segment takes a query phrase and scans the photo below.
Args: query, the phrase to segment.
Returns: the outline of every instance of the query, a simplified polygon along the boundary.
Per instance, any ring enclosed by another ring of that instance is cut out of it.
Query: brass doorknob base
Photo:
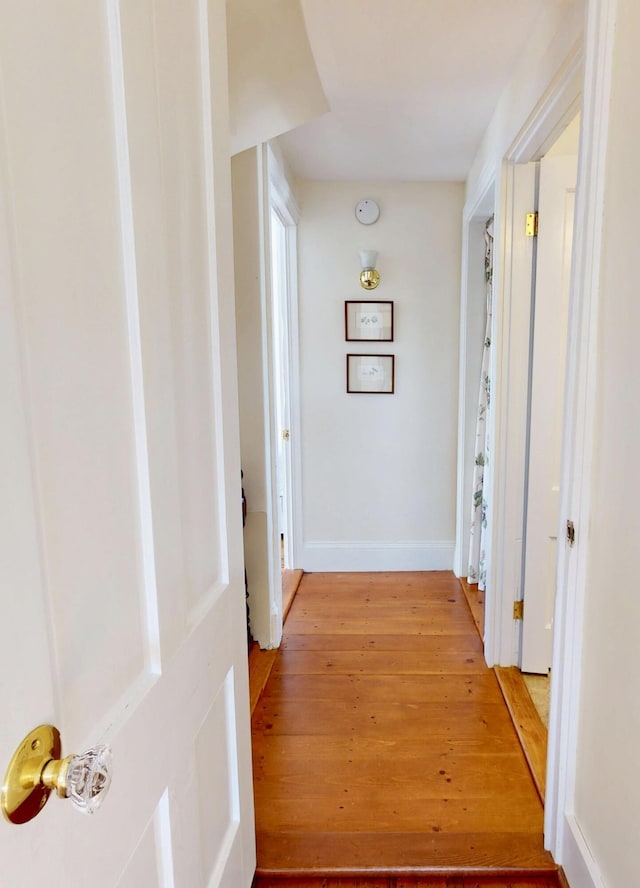
[[[34,818],[46,804],[53,787],[53,781],[43,782],[42,776],[46,766],[60,759],[61,751],[60,732],[52,725],[41,725],[26,736],[15,751],[6,772],[1,793],[1,803],[2,811],[6,819],[15,824],[23,824]]]
[[[101,803],[111,783],[111,761],[110,750],[105,746],[92,747],[80,756],[71,755],[61,759],[61,743],[59,730],[51,725],[41,725],[26,736],[15,751],[5,775],[0,798],[3,816],[13,824],[23,824],[34,818],[42,810],[54,788],[60,798],[71,798],[75,806],[85,812],[92,813]]]

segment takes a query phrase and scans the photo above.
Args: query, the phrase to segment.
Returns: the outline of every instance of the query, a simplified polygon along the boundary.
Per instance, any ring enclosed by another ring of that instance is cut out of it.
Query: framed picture
[[[390,394],[394,393],[394,371],[395,355],[370,355],[348,354],[346,367],[347,387],[347,393],[375,393]]]
[[[394,336],[393,325],[394,303],[390,301],[345,301],[345,337],[347,341],[393,341]]]

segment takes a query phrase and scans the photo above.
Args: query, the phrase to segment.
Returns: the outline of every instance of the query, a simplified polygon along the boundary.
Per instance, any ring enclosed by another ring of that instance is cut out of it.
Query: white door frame
[[[497,262],[494,270],[495,292],[494,328],[492,342],[492,361],[493,399],[490,419],[492,448],[490,480],[493,509],[489,524],[489,549],[486,606],[485,656],[489,665],[517,665],[519,633],[513,618],[513,601],[521,596],[523,504],[526,468],[525,452],[529,362],[531,277],[533,248],[521,237],[526,212],[532,209],[531,202],[535,193],[535,167],[531,162],[543,155],[561,130],[579,111],[583,66],[583,47],[581,39],[574,46],[510,147],[502,164],[498,211],[496,215],[495,235]]]
[[[594,444],[596,376],[597,309],[599,299],[603,204],[615,21],[617,0],[590,0],[585,43],[585,67],[570,309],[559,531],[567,518],[573,519],[577,532],[576,546],[559,548],[553,655],[554,680],[552,685],[545,818],[545,844],[564,869],[572,885],[603,885],[595,863],[574,817],[575,768],[579,719],[584,606],[588,555],[588,532],[590,509],[590,483]]]
[[[289,428],[290,436],[286,459],[286,500],[284,506],[287,517],[286,522],[289,533],[285,537],[285,567],[294,567],[301,562],[302,544],[301,468],[300,437],[300,380],[298,298],[297,245],[297,227],[300,217],[300,211],[285,174],[282,163],[271,146],[265,147],[269,184],[270,206],[274,209],[285,227],[286,247],[286,302],[288,339],[287,343],[288,351],[285,370],[287,374],[285,385],[288,395]]]
[[[288,255],[287,272],[289,324],[288,387],[290,398],[290,454],[287,498],[288,522],[291,529],[287,559],[289,564],[299,563],[302,542],[300,419],[297,264],[297,228],[300,212],[288,182],[281,162],[272,147],[265,143],[258,148],[259,208],[261,251],[261,283],[264,393],[265,413],[265,480],[267,496],[267,539],[269,611],[270,615],[268,648],[276,648],[280,645],[283,622],[281,559],[278,510],[277,458],[278,446],[277,436],[283,431],[278,427],[273,359],[273,323],[272,316],[270,219],[271,207],[275,206],[286,227]]]
[[[523,233],[526,213],[533,210],[536,198],[537,163],[503,161],[499,194],[499,206],[494,225],[496,263],[494,267],[494,303],[491,360],[490,448],[488,477],[487,590],[485,596],[485,655],[488,665],[510,666],[518,661],[518,624],[513,618],[513,600],[520,597],[524,498],[526,471],[526,453],[532,278],[534,242]]]
[[[589,481],[593,456],[595,406],[595,365],[603,203],[616,0],[589,0],[586,37],[576,45],[505,156],[502,184],[509,196],[516,164],[523,164],[544,153],[561,125],[579,110],[578,95],[582,85],[581,134],[569,322],[559,533],[563,537],[562,525],[570,516],[577,528],[576,548],[560,547],[554,623],[554,648],[545,815],[545,845],[563,867],[571,883],[594,887],[602,884],[591,853],[574,818],[575,766],[579,717],[583,617],[588,550],[587,541],[590,505]],[[514,552],[508,550],[504,524],[495,522],[491,557],[491,593],[486,598],[496,632],[486,638],[486,662],[513,665],[512,589],[504,582],[507,571],[514,571]],[[494,439],[501,452],[500,468],[505,476],[509,467],[510,419],[507,400],[495,402]],[[498,285],[502,298],[511,296],[508,284],[512,271],[506,260],[504,248],[511,245],[508,217],[499,241],[503,257]],[[494,504],[501,515],[523,490],[512,482],[502,486],[494,477]],[[509,330],[502,327],[505,336],[497,350],[502,358],[509,355]]]
[[[536,243],[534,308],[532,316],[527,454],[526,458],[527,476],[524,518],[522,580],[524,611],[521,623],[519,664],[522,671],[547,675],[552,661],[553,614],[559,541],[558,536],[559,484],[562,450],[562,431],[568,333],[568,311],[571,276],[577,171],[577,148],[556,156],[555,148],[540,160],[538,207],[541,223]]]

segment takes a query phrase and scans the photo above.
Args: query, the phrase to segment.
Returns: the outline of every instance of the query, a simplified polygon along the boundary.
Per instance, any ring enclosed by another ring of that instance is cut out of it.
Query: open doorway
[[[484,554],[488,529],[485,505],[485,492],[488,488],[488,465],[484,457],[488,441],[487,435],[489,406],[492,302],[493,286],[493,226],[495,191],[493,182],[474,209],[464,228],[466,240],[465,253],[468,257],[463,288],[461,323],[460,387],[458,421],[460,431],[459,446],[458,498],[455,567],[480,636],[484,641],[485,623],[484,593],[485,589]]]
[[[282,585],[282,620],[285,619],[302,574],[297,568],[297,560],[300,549],[299,471],[298,351],[297,278],[297,224],[299,213],[280,160],[269,147],[267,151],[268,179],[269,273],[270,361],[271,389],[272,393],[270,422],[273,447],[272,470],[274,476],[271,488],[275,501],[273,510]]]
[[[525,216],[538,208],[538,177],[541,159],[550,155],[577,152],[579,123],[575,118],[581,101],[573,77],[565,76],[558,86],[558,100],[551,114],[547,105],[543,105],[508,150],[495,189],[495,219],[496,261],[494,269],[494,323],[492,328],[491,401],[492,454],[489,493],[492,505],[488,515],[489,527],[487,586],[484,641],[485,657],[490,666],[505,667],[525,696],[534,715],[538,718],[520,671],[522,626],[513,603],[522,599],[524,582],[526,499],[529,484],[528,459],[534,444],[529,445],[529,426],[536,259],[534,245],[537,238],[525,236]],[[472,294],[467,281],[472,254],[470,238],[480,223],[477,213],[482,198],[491,194],[490,168],[475,189],[476,200],[465,208],[462,321]],[[462,523],[469,510],[469,494],[464,495],[463,471],[459,473],[456,573],[465,574],[464,555],[468,537]],[[461,392],[460,421],[459,468],[463,457],[463,446],[472,433],[464,414],[465,402]],[[461,384],[466,380],[468,353],[465,329],[461,327]],[[553,389],[564,390],[564,366],[558,368],[559,359],[542,352],[560,380]],[[565,241],[564,276],[567,288],[571,278],[571,262]],[[547,756],[546,728],[544,748],[540,757],[544,770]],[[556,520],[550,536],[558,536],[558,507],[556,503]],[[560,338],[566,347],[568,334],[566,324]],[[574,139],[572,151],[567,151],[567,140]],[[543,793],[546,779],[544,773],[539,783]],[[572,219],[564,227],[572,232]],[[467,472],[474,461],[466,460]],[[573,178],[571,198],[576,192]],[[483,269],[478,258],[475,267]],[[552,569],[553,589],[556,575]]]
[[[553,747],[548,741],[551,686],[551,645],[557,580],[563,425],[566,413],[564,400],[566,355],[569,344],[569,295],[571,286],[574,219],[580,123],[574,112],[537,151],[507,165],[505,176],[508,212],[502,242],[504,253],[501,264],[503,309],[509,314],[508,338],[502,345],[503,403],[497,406],[498,421],[506,422],[498,436],[503,455],[502,476],[497,480],[505,486],[499,502],[503,517],[500,544],[492,554],[497,557],[492,576],[492,590],[502,589],[502,607],[493,611],[498,632],[493,637],[493,663],[543,802],[546,796],[548,756]],[[537,231],[526,231],[525,218],[537,210]],[[516,594],[509,602],[508,595],[512,588]]]

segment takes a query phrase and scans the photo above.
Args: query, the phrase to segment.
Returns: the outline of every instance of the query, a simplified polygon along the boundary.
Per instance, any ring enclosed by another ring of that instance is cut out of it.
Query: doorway
[[[299,442],[300,434],[298,378],[299,374],[297,282],[297,228],[299,209],[290,188],[282,159],[270,145],[265,150],[268,175],[268,203],[269,295],[268,315],[269,319],[271,407],[270,416],[272,451],[271,465],[272,481],[270,488],[274,501],[271,510],[278,554],[277,570],[272,574],[281,578],[281,620],[285,619],[302,574],[296,567],[301,549],[300,464]]]

